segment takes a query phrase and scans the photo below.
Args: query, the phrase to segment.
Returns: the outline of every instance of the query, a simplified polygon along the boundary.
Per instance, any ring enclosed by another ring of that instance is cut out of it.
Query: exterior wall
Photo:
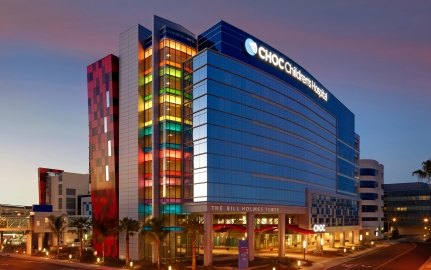
[[[249,34],[225,22],[222,21],[209,29],[199,36],[199,52],[208,48],[219,52],[251,66],[275,78],[279,83],[284,82],[284,86],[281,89],[288,87],[293,89],[299,94],[301,93],[313,101],[323,110],[332,115],[336,121],[336,162],[337,166],[336,175],[336,186],[337,192],[356,197],[358,190],[358,180],[355,178],[358,166],[359,153],[356,139],[354,114],[347,108],[309,73],[294,61],[275,49]],[[258,58],[257,55],[252,56],[246,52],[244,44],[247,38],[251,38],[258,44],[292,64],[295,68],[291,75],[286,74],[286,70],[282,70],[275,66]],[[321,98],[308,86],[303,82],[312,80],[316,86],[325,91],[327,95],[327,101]],[[296,102],[290,101],[282,105],[290,107],[294,111],[298,110]],[[330,126],[322,125],[327,131],[317,136],[322,138],[327,139],[325,133],[332,132]],[[323,117],[327,122],[328,120],[324,115],[318,114],[313,117]],[[268,79],[259,83],[265,85]],[[268,97],[271,101],[276,98]],[[311,118],[307,114],[306,117]]]
[[[363,231],[369,232],[367,234],[379,237],[383,237],[382,231],[384,226],[383,201],[384,167],[383,165],[374,160],[363,159],[359,161],[360,169],[360,188],[362,215],[361,214],[362,224]],[[370,198],[371,194],[375,194],[375,199]]]
[[[194,173],[194,202],[202,201],[242,203],[262,203],[285,206],[306,206],[306,187],[336,193],[336,140],[336,122],[334,118],[305,96],[270,76],[251,67],[212,51],[205,51],[193,60],[193,126],[192,135],[194,151],[192,171],[186,173]],[[290,103],[297,108],[296,113],[289,107]]]
[[[77,215],[80,207],[78,200],[79,195],[89,195],[89,174],[82,174],[65,172],[61,170],[41,168],[38,169],[39,175],[39,188],[43,188],[43,190],[39,190],[39,194],[43,194],[40,199],[40,204],[48,204],[53,206],[53,211],[58,211],[72,215]]]
[[[89,174],[81,174],[64,172],[62,175],[62,181],[61,185],[62,189],[62,196],[59,196],[59,201],[61,198],[63,209],[56,208],[59,210],[56,210],[54,206],[54,211],[60,211],[65,212],[69,215],[78,215],[80,205],[78,201],[78,195],[89,195]],[[55,199],[51,200],[55,202]],[[57,183],[60,185],[60,182]]]
[[[50,197],[50,194],[46,194],[50,191],[49,183],[47,182],[50,176],[62,173],[64,171],[63,170],[44,168],[38,168],[38,177],[39,197],[39,204],[47,204],[47,196]]]
[[[120,141],[119,150],[121,154],[119,161],[119,174],[121,179],[119,189],[119,213],[120,219],[128,217],[139,221],[139,195],[143,186],[142,179],[139,182],[138,165],[140,146],[138,141],[139,137],[139,125],[138,116],[143,108],[137,107],[140,100],[138,89],[140,72],[138,68],[139,64],[139,57],[142,53],[142,46],[146,37],[151,34],[148,30],[138,25],[120,34],[120,124],[119,133]],[[130,255],[132,259],[138,259],[138,245],[137,236],[130,238]],[[120,257],[124,257],[125,253],[125,237],[122,233],[120,236]]]
[[[118,57],[113,55],[109,55],[104,58],[92,64],[87,67],[89,128],[89,159],[90,175],[92,195],[93,219],[94,224],[111,224],[114,226],[118,223],[118,110]],[[118,237],[115,235],[105,237],[105,256],[114,257],[118,257]],[[98,225],[93,226],[93,243],[96,250],[100,253],[102,252],[102,243],[98,240]]]

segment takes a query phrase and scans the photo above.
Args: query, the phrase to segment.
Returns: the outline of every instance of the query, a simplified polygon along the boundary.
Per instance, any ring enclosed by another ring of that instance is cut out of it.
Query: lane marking
[[[396,256],[390,260],[380,265],[373,269],[378,269],[387,264],[404,255],[417,247],[418,246],[414,243],[410,241],[409,240],[410,244],[413,244],[413,247],[412,247],[406,251]]]
[[[348,267],[344,269],[347,270],[357,266],[357,264],[353,264],[349,267]]]

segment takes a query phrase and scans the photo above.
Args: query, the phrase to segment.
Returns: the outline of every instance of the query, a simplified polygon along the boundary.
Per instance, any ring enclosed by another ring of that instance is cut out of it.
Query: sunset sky
[[[431,157],[431,1],[409,1],[393,0],[379,1],[363,0],[293,1],[287,0],[265,1],[258,0],[216,1],[183,1],[77,0],[72,1],[50,0],[0,0],[0,204],[37,204],[37,167],[46,167],[81,173],[88,173],[88,134],[86,66],[110,53],[118,55],[119,33],[137,24],[151,28],[154,14],[179,23],[198,35],[219,21],[224,20],[265,41],[303,66],[356,115],[356,131],[361,137],[361,158],[376,159],[385,166],[385,183],[417,181],[410,173],[420,168],[421,162]]]

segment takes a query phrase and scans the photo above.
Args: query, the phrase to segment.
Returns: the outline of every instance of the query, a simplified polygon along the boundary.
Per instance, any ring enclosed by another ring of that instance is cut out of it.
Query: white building
[[[89,178],[89,174],[83,174],[67,172],[60,170],[41,168],[39,168],[39,193],[40,195],[39,204],[47,204],[53,206],[53,211],[61,212],[70,215],[77,215],[80,213],[81,207],[78,196],[90,194]]]
[[[384,204],[383,199],[384,193],[383,189],[384,179],[384,166],[375,160],[366,159],[362,159],[359,161],[360,169],[360,186],[361,208],[362,212],[361,219],[363,228],[362,233],[365,240],[369,239],[383,238],[384,216],[383,208]]]

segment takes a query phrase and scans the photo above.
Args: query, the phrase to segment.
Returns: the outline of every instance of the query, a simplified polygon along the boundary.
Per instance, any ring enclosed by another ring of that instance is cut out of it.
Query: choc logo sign
[[[313,229],[314,232],[323,232],[327,231],[325,229],[325,224],[314,224]]]
[[[304,84],[309,88],[320,98],[328,102],[328,94],[325,90],[321,88],[310,78],[303,74],[303,71],[284,59],[284,58],[269,50],[263,46],[259,46],[252,38],[246,38],[244,45],[247,52],[250,56],[256,56],[263,61],[268,63],[272,65],[282,71],[293,77]]]

